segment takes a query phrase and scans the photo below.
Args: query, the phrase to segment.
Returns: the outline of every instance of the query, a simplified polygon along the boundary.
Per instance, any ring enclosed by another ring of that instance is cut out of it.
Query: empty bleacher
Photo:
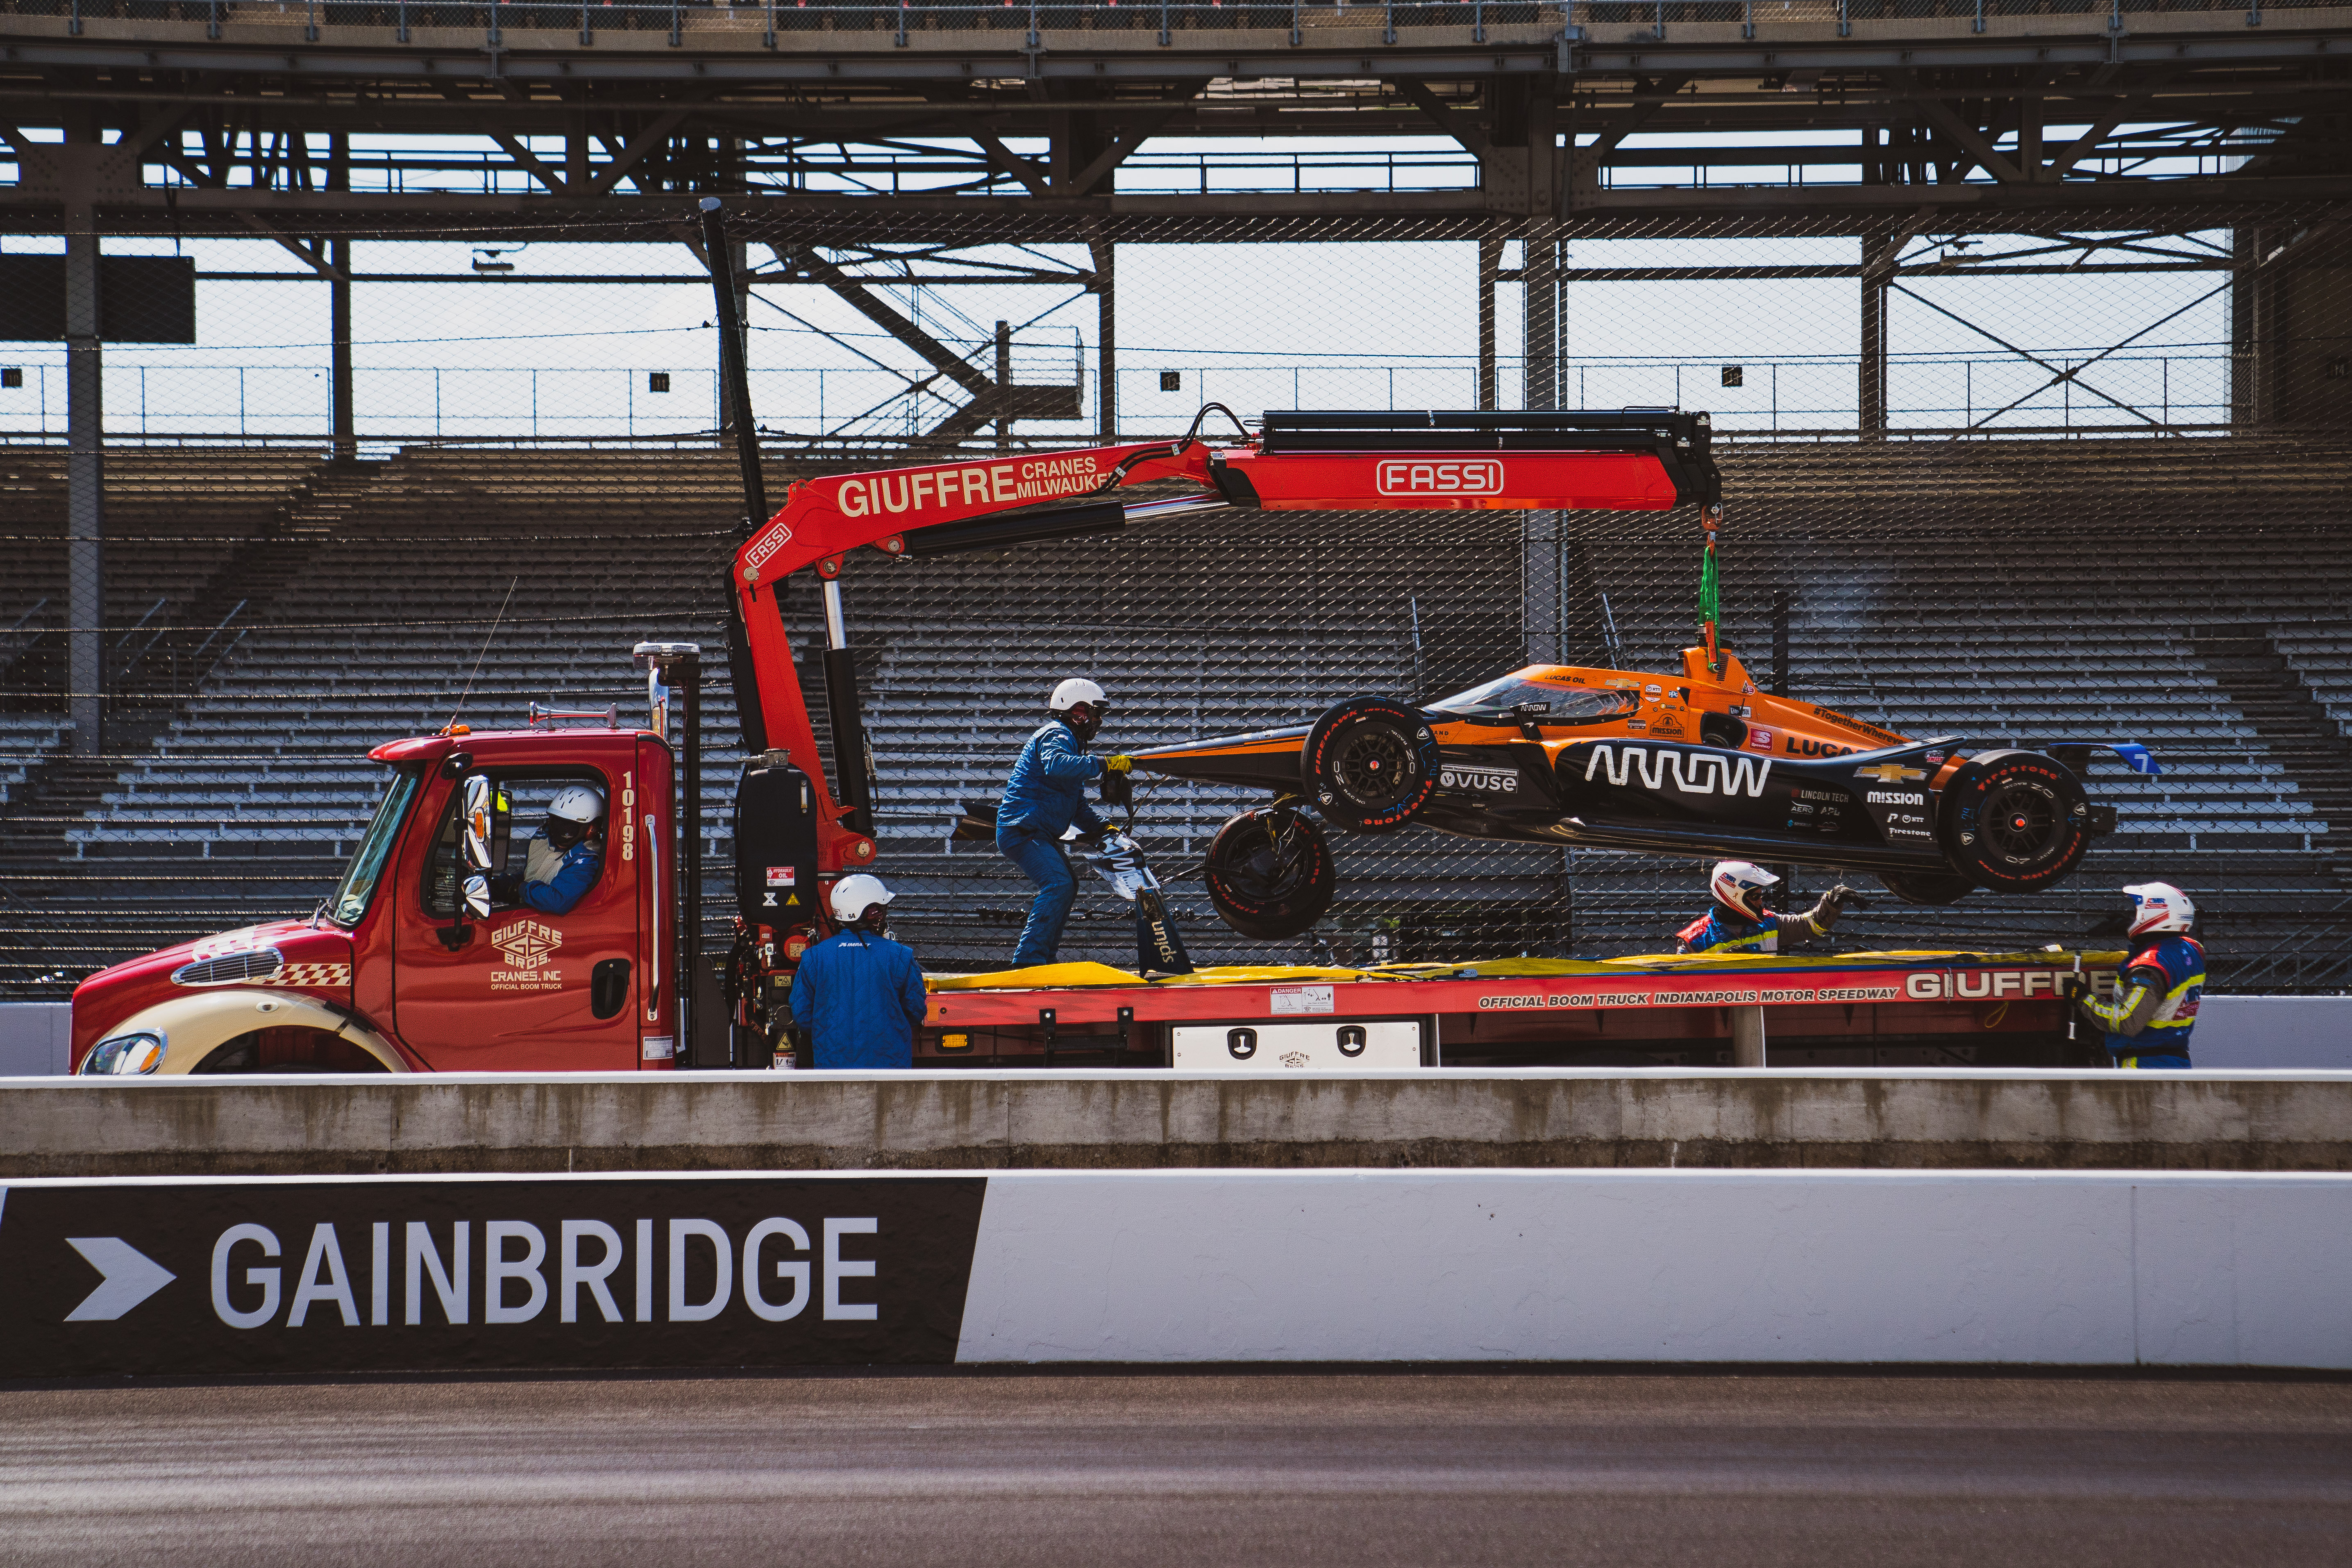
[[[2330,545],[2344,524],[2340,448],[2235,440],[1728,447],[1724,560],[1727,639],[1769,679],[1774,595],[1788,594],[1791,691],[1911,735],[1961,732],[1989,742],[2142,740],[2165,760],[2156,780],[2101,762],[2091,782],[2123,820],[2072,881],[2039,898],[1916,910],[1882,893],[1852,929],[1865,944],[2073,941],[2116,906],[2115,885],[2158,874],[2191,887],[2212,914],[2216,973],[2242,986],[2340,985],[2347,911],[2342,776],[2298,725],[2352,721],[2352,630],[2340,619],[2352,574]],[[383,775],[367,748],[461,715],[478,726],[518,723],[529,700],[645,702],[627,649],[641,637],[696,639],[709,650],[706,834],[719,873],[704,890],[714,937],[723,926],[735,710],[723,660],[723,573],[740,506],[731,458],[719,454],[421,450],[327,476],[289,468],[278,502],[189,524],[208,538],[246,527],[255,621],[147,746],[120,761],[47,836],[13,824],[0,928],[0,990],[58,994],[58,978],[169,939],[310,907],[367,819]],[[1685,514],[1567,514],[1578,553],[1554,628],[1525,620],[1517,513],[1200,516],[1132,532],[912,563],[858,553],[843,579],[880,782],[881,873],[904,891],[902,929],[941,968],[1001,961],[1029,889],[990,848],[943,842],[960,800],[992,797],[1055,680],[1083,670],[1113,692],[1103,745],[1122,748],[1307,719],[1333,700],[1368,690],[1431,697],[1517,664],[1527,643],[1601,663],[1610,624],[1631,667],[1667,668],[1692,637],[1698,532]],[[1696,868],[1675,859],[1463,842],[1419,830],[1340,841],[1344,921],[1389,915],[1444,929],[1444,941],[1593,952],[1654,949],[1700,904]],[[1216,922],[1191,871],[1239,793],[1161,780],[1140,789],[1142,826],[1202,957],[1311,957],[1317,946],[1243,943]],[[1117,959],[1130,950],[1122,905],[1088,887],[1066,952]],[[2259,628],[2309,710],[2271,700],[2263,661],[2214,651],[2221,628]],[[43,758],[60,743],[54,713],[0,735],[7,757]],[[797,632],[821,625],[814,587],[790,584],[784,611]],[[54,768],[0,774],[10,810]],[[136,618],[143,587],[116,593],[117,613]],[[802,674],[824,733],[813,665]]]

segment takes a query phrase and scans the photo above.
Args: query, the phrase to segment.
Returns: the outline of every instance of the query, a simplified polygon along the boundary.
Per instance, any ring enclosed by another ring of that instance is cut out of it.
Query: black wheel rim
[[[1297,896],[1315,879],[1311,838],[1298,822],[1272,824],[1261,831],[1247,832],[1238,848],[1225,857],[1217,870],[1230,895],[1245,903],[1263,906],[1280,903]]]
[[[1338,738],[1331,757],[1331,779],[1339,792],[1358,807],[1377,810],[1398,805],[1409,797],[1420,783],[1412,738],[1388,724],[1360,724]]]
[[[1979,828],[1988,847],[2001,859],[2013,863],[2030,863],[2042,858],[2056,842],[2063,823],[2056,801],[2044,790],[2019,783],[1995,784],[1981,808]]]

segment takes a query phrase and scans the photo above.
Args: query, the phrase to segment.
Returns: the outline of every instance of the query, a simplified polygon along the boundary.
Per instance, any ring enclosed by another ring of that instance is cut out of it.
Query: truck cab
[[[168,948],[92,974],[73,995],[73,1069],[99,1073],[666,1069],[675,1065],[677,1018],[672,750],[660,736],[606,727],[446,734],[394,741],[369,752],[391,770],[384,792],[335,889],[309,919],[274,921]],[[573,784],[593,789],[605,802],[592,880],[562,908],[539,907],[520,887],[552,796]]]

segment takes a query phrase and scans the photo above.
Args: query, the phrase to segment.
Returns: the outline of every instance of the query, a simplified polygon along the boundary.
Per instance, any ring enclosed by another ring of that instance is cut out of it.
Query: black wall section
[[[365,1371],[942,1363],[954,1361],[985,1184],[981,1178],[830,1179],[693,1177],[681,1179],[243,1182],[6,1188],[0,1195],[0,1377],[362,1372]]]
[[[195,263],[193,258],[108,256],[100,260],[100,337],[108,342],[194,344],[195,338]],[[66,268],[62,255],[0,255],[0,342],[44,342],[62,340],[66,335]]]

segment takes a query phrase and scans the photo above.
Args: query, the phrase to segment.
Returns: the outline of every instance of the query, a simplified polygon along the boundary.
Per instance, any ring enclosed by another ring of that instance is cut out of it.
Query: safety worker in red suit
[[[2127,886],[2121,889],[2133,902],[2128,925],[2128,955],[2120,973],[2116,1001],[2100,1002],[2086,978],[2069,977],[2069,997],[2088,1020],[2105,1031],[2105,1046],[2120,1068],[2186,1069],[2191,1067],[2189,1045],[2206,977],[2203,947],[2191,936],[2196,907],[2187,894],[2171,884],[2154,882]]]
[[[1049,720],[1028,739],[1007,780],[995,820],[997,847],[1038,889],[1012,960],[1015,968],[1053,963],[1076,895],[1076,879],[1060,843],[1073,825],[1088,839],[1100,839],[1107,826],[1084,796],[1085,784],[1108,773],[1128,773],[1131,760],[1124,755],[1095,757],[1086,751],[1108,712],[1104,689],[1090,679],[1073,678],[1059,682],[1049,698]]]
[[[1709,911],[1679,931],[1680,953],[1767,953],[1778,952],[1783,936],[1792,942],[1809,941],[1827,933],[1838,918],[1852,889],[1841,884],[1827,890],[1810,911],[1802,914],[1775,914],[1763,901],[1780,879],[1749,862],[1726,860],[1714,866],[1708,886],[1714,903]]]
[[[789,1001],[795,1022],[806,1033],[812,1047],[812,1066],[818,1068],[903,1068],[911,1067],[915,1033],[926,1015],[927,994],[922,973],[910,949],[887,936],[887,906],[896,898],[877,877],[861,873],[841,879],[833,889],[831,903],[839,931],[804,952],[795,973]]]

